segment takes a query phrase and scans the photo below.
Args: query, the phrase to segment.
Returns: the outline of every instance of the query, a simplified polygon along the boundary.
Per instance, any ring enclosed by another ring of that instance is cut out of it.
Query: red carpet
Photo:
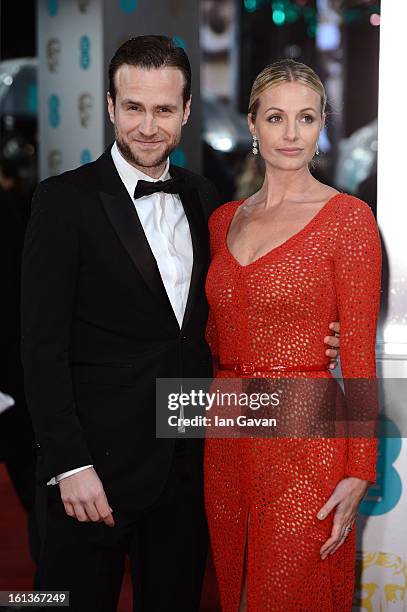
[[[34,567],[29,555],[25,513],[21,508],[8,477],[7,472],[2,464],[0,464],[0,498],[1,502],[0,517],[0,590],[31,590]],[[217,592],[216,581],[211,563],[208,563],[200,612],[220,612]],[[128,571],[126,573],[119,605],[118,612],[131,612],[131,589]]]

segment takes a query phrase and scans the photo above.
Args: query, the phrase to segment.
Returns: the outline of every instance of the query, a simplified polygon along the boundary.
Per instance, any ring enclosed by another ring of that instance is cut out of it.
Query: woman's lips
[[[293,156],[297,156],[302,153],[303,149],[299,148],[282,148],[277,150],[284,155],[292,157]]]

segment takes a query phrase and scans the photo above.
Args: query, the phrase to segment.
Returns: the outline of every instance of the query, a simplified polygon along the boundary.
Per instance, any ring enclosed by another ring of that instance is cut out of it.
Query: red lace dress
[[[316,516],[339,481],[347,475],[375,481],[376,442],[373,438],[297,437],[266,439],[259,437],[233,439],[207,439],[205,446],[205,495],[211,541],[223,612],[238,612],[244,563],[247,571],[247,602],[249,612],[287,611],[340,612],[351,610],[354,578],[355,534],[353,530],[339,550],[322,562],[319,551],[332,530],[332,515],[321,521]],[[381,252],[376,223],[367,205],[350,195],[338,194],[332,198],[302,230],[247,266],[240,265],[227,249],[226,234],[240,202],[229,202],[215,211],[210,220],[212,258],[206,288],[210,309],[207,336],[214,356],[223,364],[251,363],[262,368],[261,378],[277,375],[264,372],[268,367],[326,363],[324,337],[329,334],[329,323],[339,319],[341,326],[341,365],[344,378],[375,380],[375,339],[379,300]],[[298,372],[284,373],[284,378],[331,379],[329,371]],[[233,371],[220,370],[216,379],[238,377]],[[285,413],[299,411],[294,399]]]

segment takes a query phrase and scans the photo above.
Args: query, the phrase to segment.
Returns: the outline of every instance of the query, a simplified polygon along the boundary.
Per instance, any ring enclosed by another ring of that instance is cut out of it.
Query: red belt
[[[252,363],[237,363],[233,364],[229,363],[221,363],[219,366],[219,370],[233,371],[239,375],[252,375],[256,373],[281,372],[297,372],[320,371],[326,371],[328,367],[328,364],[296,365],[287,365],[265,366],[257,366]]]

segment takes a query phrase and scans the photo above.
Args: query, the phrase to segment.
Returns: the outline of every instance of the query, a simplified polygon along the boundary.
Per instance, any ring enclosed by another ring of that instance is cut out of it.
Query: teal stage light
[[[285,24],[286,18],[286,14],[283,10],[279,9],[275,9],[277,10],[273,10],[272,17],[273,21],[277,26],[281,26]]]
[[[247,12],[254,12],[258,9],[260,4],[259,0],[244,0],[244,7]]]
[[[260,9],[261,8],[266,4],[266,0],[243,0],[243,4],[246,11],[249,12],[255,12],[255,11]]]

